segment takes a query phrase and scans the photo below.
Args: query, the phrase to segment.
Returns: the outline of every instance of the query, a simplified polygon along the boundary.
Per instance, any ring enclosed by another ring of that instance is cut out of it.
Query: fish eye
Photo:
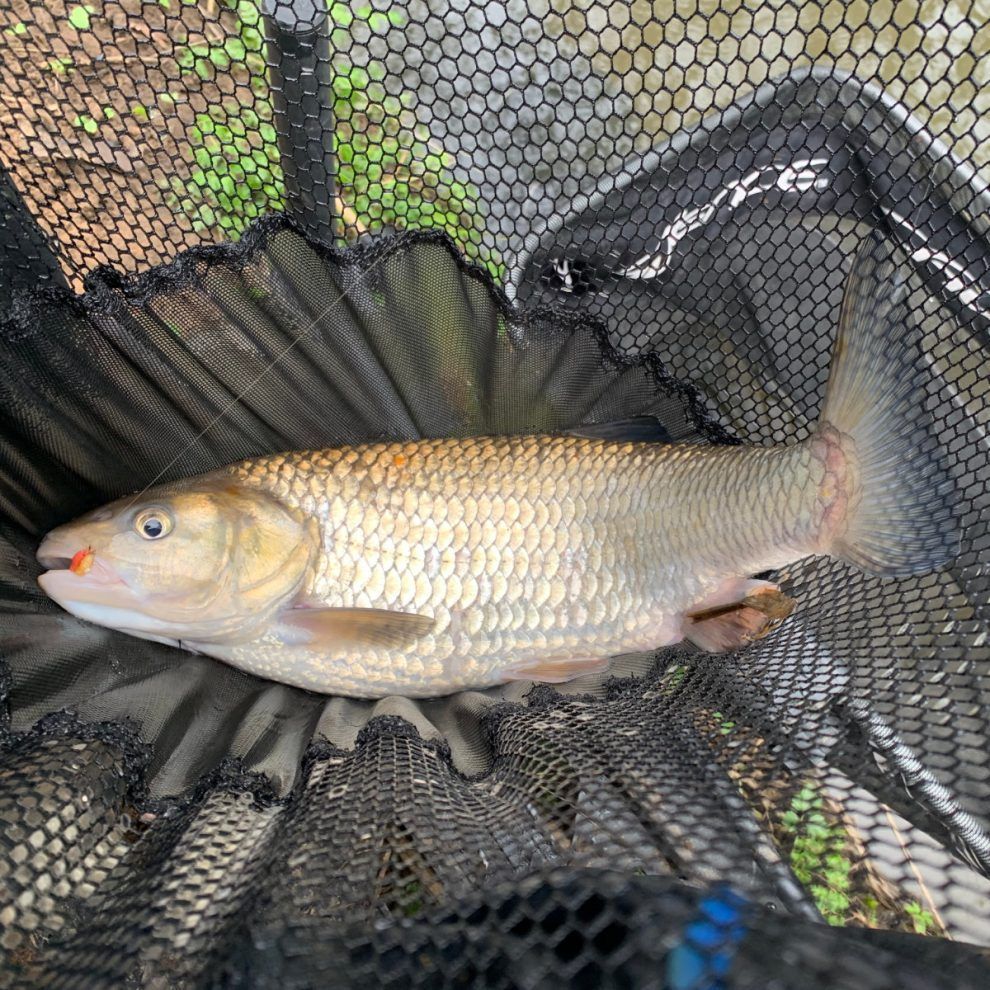
[[[138,534],[148,540],[158,540],[168,535],[173,527],[173,521],[171,515],[164,509],[160,507],[154,507],[139,512],[134,519],[134,527]]]

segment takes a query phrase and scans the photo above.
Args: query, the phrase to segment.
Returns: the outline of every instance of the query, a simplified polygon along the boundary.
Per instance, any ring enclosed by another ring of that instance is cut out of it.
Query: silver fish
[[[749,577],[813,555],[833,555],[878,575],[906,575],[937,569],[957,553],[958,539],[950,498],[952,489],[929,433],[916,354],[904,342],[905,290],[888,255],[877,242],[867,241],[849,276],[822,417],[815,433],[802,443],[775,447],[659,444],[578,436],[483,437],[372,444],[261,457],[112,503],[48,534],[38,549],[42,589],[69,612],[92,622],[206,654],[258,675],[314,691],[363,697],[432,696],[519,679],[558,682],[606,668],[611,656],[690,640],[707,651],[731,650],[769,632],[793,607],[775,584]]]

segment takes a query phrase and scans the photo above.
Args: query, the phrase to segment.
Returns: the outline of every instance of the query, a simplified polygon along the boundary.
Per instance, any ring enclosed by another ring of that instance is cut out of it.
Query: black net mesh
[[[0,986],[654,986],[685,990],[743,987],[986,987],[990,943],[990,403],[988,397],[990,11],[972,2],[425,2],[4,0],[0,15],[0,605]],[[939,573],[896,580],[871,577],[835,560],[808,559],[775,576],[801,607],[774,635],[731,656],[681,648],[615,658],[608,673],[552,688],[521,683],[428,701],[327,698],[258,679],[218,662],[86,624],[62,612],[37,589],[34,550],[46,529],[159,478],[180,478],[250,455],[384,438],[544,432],[650,413],[675,441],[785,443],[806,438],[820,411],[845,276],[858,246],[873,230],[898,250],[909,278],[911,322],[927,367],[926,402],[960,503],[961,555]]]

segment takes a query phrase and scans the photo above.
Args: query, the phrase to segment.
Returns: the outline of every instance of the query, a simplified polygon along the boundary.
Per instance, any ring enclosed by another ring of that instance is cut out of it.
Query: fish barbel
[[[892,262],[877,242],[867,241],[849,276],[822,418],[816,431],[802,443],[775,447],[659,444],[579,435],[434,439],[279,454],[253,459],[110,504],[50,533],[38,549],[41,588],[68,611],[89,621],[212,656],[254,674],[315,691],[365,697],[437,695],[519,679],[557,682],[606,668],[610,656],[689,640],[706,650],[730,650],[764,635],[792,606],[776,585],[749,577],[813,555],[835,555],[871,572],[896,576],[935,569],[953,557],[958,541],[949,496],[952,490],[927,432],[920,374],[904,341],[905,295]]]

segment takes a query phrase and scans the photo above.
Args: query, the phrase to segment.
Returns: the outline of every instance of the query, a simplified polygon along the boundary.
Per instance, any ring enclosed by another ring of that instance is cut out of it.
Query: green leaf
[[[79,31],[88,30],[91,25],[91,20],[90,16],[94,9],[88,5],[74,7],[70,10],[68,18],[71,25]]]
[[[349,8],[345,3],[331,3],[329,12],[332,20],[342,28],[346,28],[350,26],[354,18]],[[361,16],[360,11],[357,16]]]
[[[230,38],[225,43],[223,48],[227,56],[232,60],[241,61],[246,57],[247,51],[246,47],[243,41],[238,38]]]
[[[377,33],[383,33],[387,32],[390,26],[389,20],[382,12],[374,11],[368,18],[368,23],[371,30]]]
[[[143,104],[134,104],[131,108],[132,115],[140,119],[148,119],[148,110]]]
[[[914,931],[918,934],[924,935],[935,928],[935,920],[932,914],[925,910],[919,902],[910,902],[904,906],[905,912],[911,920]]]
[[[75,116],[73,123],[74,127],[81,128],[87,133],[92,135],[97,133],[99,125],[90,115],[84,114]]]
[[[241,0],[236,7],[237,14],[242,23],[251,26],[257,25],[261,19],[261,15],[256,0]]]
[[[21,36],[27,33],[27,25],[23,22],[16,22],[11,28],[7,29],[8,32],[16,36]]]
[[[252,27],[246,27],[241,30],[240,38],[245,48],[248,52],[257,53],[263,51],[264,47],[264,36],[260,31]]]

